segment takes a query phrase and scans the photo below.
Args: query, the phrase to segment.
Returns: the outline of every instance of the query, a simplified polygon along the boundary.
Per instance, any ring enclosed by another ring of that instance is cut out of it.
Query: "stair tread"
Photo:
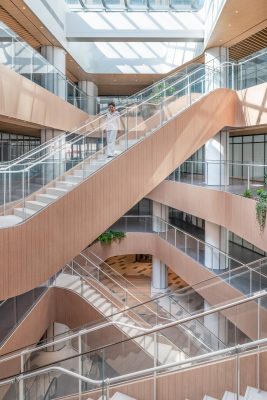
[[[37,195],[38,199],[40,197],[44,197],[50,199],[54,199],[55,201],[58,197],[58,196],[46,193],[41,194]]]
[[[32,204],[37,205],[43,207],[44,207],[48,204],[39,201],[37,200],[30,200],[25,203],[27,204]]]
[[[32,215],[36,213],[38,211],[31,209],[24,207],[26,208],[15,208],[14,211],[18,211],[28,214]]]
[[[267,398],[267,391],[261,390],[259,390],[256,388],[248,386],[246,390],[245,397],[246,400],[266,400]]]

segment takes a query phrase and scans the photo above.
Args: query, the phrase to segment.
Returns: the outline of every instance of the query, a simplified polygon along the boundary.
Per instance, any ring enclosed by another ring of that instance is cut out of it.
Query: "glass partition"
[[[69,80],[34,49],[25,42],[1,21],[0,24],[0,62],[14,71],[55,94],[61,97],[73,105],[90,114],[94,113],[97,108],[97,97],[93,97],[88,95],[80,89],[73,83]]]

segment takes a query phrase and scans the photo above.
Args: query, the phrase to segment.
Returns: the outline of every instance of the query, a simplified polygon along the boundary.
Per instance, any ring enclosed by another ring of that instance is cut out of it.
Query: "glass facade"
[[[15,159],[26,153],[31,150],[40,145],[40,138],[29,136],[21,135],[6,133],[0,133],[0,162],[7,162]]]
[[[99,10],[112,11],[120,11],[124,10],[131,11],[166,11],[170,10],[175,11],[196,11],[200,10],[203,6],[205,0],[65,0],[68,5],[72,11],[95,11]]]
[[[250,179],[256,179],[262,181],[265,177],[267,173],[267,134],[260,134],[258,135],[253,135],[231,136],[229,139],[230,146],[229,147],[230,151],[229,158],[232,163],[238,163],[247,164],[245,163],[258,164],[250,169]],[[244,179],[248,179],[248,168],[244,165],[230,165],[230,176],[237,178]]]

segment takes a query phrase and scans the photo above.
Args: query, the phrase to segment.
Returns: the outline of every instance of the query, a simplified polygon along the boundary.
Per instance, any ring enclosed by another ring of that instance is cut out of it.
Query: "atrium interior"
[[[267,39],[267,0],[250,0],[0,0],[0,363],[0,400],[267,400]]]

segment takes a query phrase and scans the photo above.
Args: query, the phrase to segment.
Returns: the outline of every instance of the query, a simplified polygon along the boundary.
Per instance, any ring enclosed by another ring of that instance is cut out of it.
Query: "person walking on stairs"
[[[118,111],[116,111],[116,107],[114,102],[110,102],[108,105],[108,111],[106,115],[104,134],[106,134],[107,140],[107,157],[114,157],[115,153],[115,145],[117,134],[119,128],[120,122],[120,115]]]

